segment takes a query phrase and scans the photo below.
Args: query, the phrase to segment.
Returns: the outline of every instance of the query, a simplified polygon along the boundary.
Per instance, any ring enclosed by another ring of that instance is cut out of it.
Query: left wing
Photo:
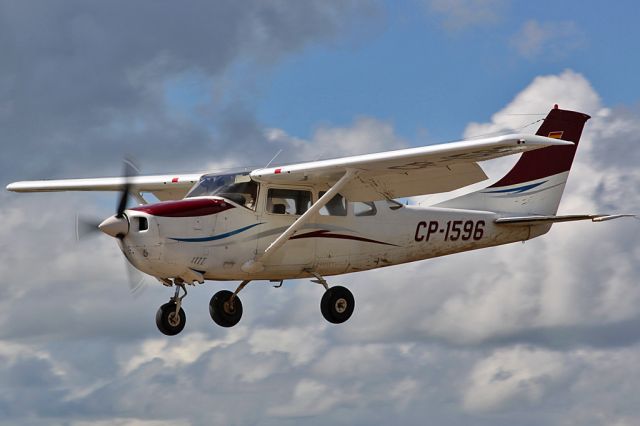
[[[47,192],[70,191],[121,191],[125,184],[125,177],[109,177],[104,178],[70,179],[14,182],[8,185],[6,190],[17,192]],[[127,179],[133,191],[144,193],[153,193],[160,201],[182,199],[203,174],[177,174],[173,175],[135,176]]]
[[[454,190],[487,179],[486,175],[477,162],[488,160],[554,145],[573,145],[572,142],[529,134],[512,134],[503,136],[377,153],[254,170],[250,175],[254,180],[265,183],[273,183],[292,184],[305,182],[330,186],[337,182],[348,170],[354,170],[358,172],[352,180],[343,186],[341,193],[352,201],[373,201],[429,194]]]

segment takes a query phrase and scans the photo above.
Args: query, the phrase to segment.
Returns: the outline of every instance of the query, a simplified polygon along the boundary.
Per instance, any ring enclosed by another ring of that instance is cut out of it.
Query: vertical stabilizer
[[[574,142],[574,146],[553,146],[523,153],[519,160],[509,172],[494,184],[484,189],[449,200],[437,205],[439,207],[474,209],[508,213],[554,215],[557,211],[560,201],[585,123],[591,117],[583,113],[559,109],[556,105],[549,113],[536,134],[543,136]]]

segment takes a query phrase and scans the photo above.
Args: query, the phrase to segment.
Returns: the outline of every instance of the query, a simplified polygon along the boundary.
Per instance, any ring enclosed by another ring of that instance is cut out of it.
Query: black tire
[[[176,304],[173,302],[168,302],[159,308],[156,314],[156,324],[160,332],[166,335],[171,336],[176,335],[184,329],[186,322],[186,314],[181,307],[179,311],[177,320],[176,322],[175,313]]]
[[[355,307],[355,300],[352,293],[347,288],[340,286],[334,286],[327,290],[322,297],[320,306],[323,317],[328,321],[335,324],[339,324],[348,320],[351,316]]]
[[[233,292],[226,290],[221,290],[213,295],[210,301],[209,308],[210,315],[213,321],[220,326],[225,327],[233,327],[239,322],[242,316],[243,310],[242,304],[240,298],[236,295],[232,305],[228,303],[233,293]]]

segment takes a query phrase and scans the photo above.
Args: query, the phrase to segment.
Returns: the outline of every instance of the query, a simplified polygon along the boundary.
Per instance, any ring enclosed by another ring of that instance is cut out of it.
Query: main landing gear
[[[243,311],[242,304],[237,294],[251,281],[245,279],[237,288],[233,293],[227,290],[222,290],[214,294],[209,303],[209,310],[212,320],[217,324],[223,327],[231,327],[237,324],[241,319]]]
[[[311,281],[320,284],[325,288],[320,305],[321,313],[326,320],[334,324],[339,324],[348,320],[354,312],[355,302],[353,295],[347,288],[340,286],[330,287],[324,278],[315,272],[310,272],[316,279]],[[218,325],[226,328],[235,326],[241,319],[243,312],[243,307],[238,294],[251,280],[246,280],[241,282],[234,292],[227,290],[221,290],[214,294],[209,303],[209,310],[212,320]],[[182,306],[182,302],[187,293],[184,282],[175,281],[176,288],[175,293],[168,303],[161,306],[156,313],[156,323],[158,328],[163,334],[171,336],[178,334],[183,330],[186,323],[186,316]],[[179,296],[182,289],[183,295]]]
[[[323,317],[328,321],[335,324],[339,324],[348,320],[351,316],[355,307],[355,300],[352,293],[345,287],[339,286],[329,287],[325,279],[315,272],[309,272],[317,278],[311,282],[321,284],[325,288],[325,292],[321,300],[320,307]]]

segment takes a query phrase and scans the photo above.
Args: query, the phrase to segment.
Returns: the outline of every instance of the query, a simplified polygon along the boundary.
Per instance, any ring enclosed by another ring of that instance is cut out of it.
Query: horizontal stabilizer
[[[625,214],[601,215],[573,215],[551,216],[534,215],[534,216],[507,217],[499,218],[494,221],[496,224],[503,225],[523,226],[528,225],[537,225],[586,220],[590,220],[593,222],[601,222],[626,217],[637,217],[633,214]]]

